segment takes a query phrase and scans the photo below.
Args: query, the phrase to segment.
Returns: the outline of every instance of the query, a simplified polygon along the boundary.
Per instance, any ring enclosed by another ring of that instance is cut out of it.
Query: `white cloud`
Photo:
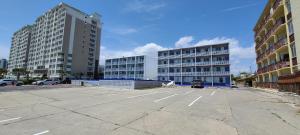
[[[130,2],[126,5],[125,11],[131,12],[144,13],[148,13],[159,10],[160,9],[166,6],[166,4],[165,3],[160,1],[161,2],[157,2],[146,0],[134,0]]]
[[[191,44],[194,39],[192,36],[184,36],[186,37],[182,37],[175,43],[175,47],[178,48],[184,47],[191,46]]]
[[[8,59],[10,50],[10,47],[6,45],[2,44],[0,44],[0,59],[4,58],[7,59]]]
[[[222,10],[221,12],[228,12],[241,9],[252,7],[258,5],[257,3],[253,3],[251,4],[245,5],[233,7]]]
[[[147,43],[146,45],[140,46],[133,49],[133,51],[129,51],[115,50],[110,50],[108,49],[104,46],[101,47],[101,50],[100,55],[101,53],[100,60],[100,64],[104,65],[103,64],[105,63],[105,59],[109,59],[114,58],[124,57],[138,55],[147,55],[151,57],[156,57],[158,51],[162,50],[167,49],[155,43]]]

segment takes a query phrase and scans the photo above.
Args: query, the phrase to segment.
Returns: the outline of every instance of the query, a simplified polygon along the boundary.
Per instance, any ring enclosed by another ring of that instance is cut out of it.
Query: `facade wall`
[[[61,74],[66,74],[72,77],[80,76],[81,77],[93,78],[98,73],[98,69],[100,50],[100,37],[101,25],[100,16],[96,13],[89,15],[82,12],[64,3],[60,3],[60,4],[46,12],[41,16],[37,18],[31,29],[31,34],[30,45],[28,48],[28,63],[24,66],[31,72],[31,76],[39,76],[46,75],[52,78],[57,77],[61,77]],[[14,54],[13,49],[11,54]],[[13,59],[11,63],[14,63]]]
[[[157,59],[146,56],[133,56],[131,57],[127,57],[111,59],[107,59],[105,62],[104,77],[104,79],[120,79],[139,80],[154,80],[158,77],[157,76],[155,72],[156,70],[151,67],[153,67],[153,63],[156,63]]]
[[[10,51],[8,66],[8,70],[10,73],[13,69],[18,68],[26,68],[28,63],[28,51],[30,43],[32,30],[32,26],[28,26],[30,25],[26,26],[25,26],[13,34],[11,46]]]
[[[297,65],[299,57],[297,52],[298,52],[299,48],[297,45],[297,40],[299,36],[297,38],[297,29],[299,29],[297,25],[299,12],[297,12],[299,5],[299,1],[295,0],[269,0],[265,8],[254,29],[255,34],[256,48],[255,46],[257,56],[256,60],[258,69],[257,72],[258,75],[257,80],[259,87],[277,88],[277,82],[279,77],[282,76],[294,74],[298,70]]]
[[[175,81],[176,84],[185,85],[190,85],[193,80],[202,80],[206,85],[215,86],[230,86],[230,73],[229,50],[229,43],[224,44],[212,45],[201,46],[189,48],[184,48],[162,51],[158,51],[158,80],[165,81]]]

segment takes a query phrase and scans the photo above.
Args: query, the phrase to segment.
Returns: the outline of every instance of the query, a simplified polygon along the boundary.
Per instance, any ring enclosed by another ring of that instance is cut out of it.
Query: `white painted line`
[[[14,120],[21,119],[21,117],[16,117],[18,118],[14,118],[3,120],[1,120],[0,123],[6,122]]]
[[[215,94],[215,91],[214,91],[209,95],[212,96]]]
[[[141,97],[145,96],[150,95],[161,93],[165,93],[169,91],[164,91],[166,92],[156,92],[145,94],[135,96],[127,97],[130,98],[134,98]]]
[[[156,103],[161,101],[172,97],[177,95],[179,94],[174,94],[160,99],[154,100],[155,104]]]
[[[41,135],[49,132],[49,130],[47,130],[42,132],[34,134],[32,135]]]
[[[189,107],[193,105],[195,102],[201,98],[203,97],[201,96],[200,96],[188,105]]]
[[[189,91],[183,94],[186,95],[192,93],[194,90],[190,91]]]

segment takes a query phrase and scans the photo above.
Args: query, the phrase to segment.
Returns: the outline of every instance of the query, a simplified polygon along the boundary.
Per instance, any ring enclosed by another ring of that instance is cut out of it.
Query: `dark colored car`
[[[191,88],[204,88],[203,81],[201,80],[194,80],[190,83],[192,84]]]

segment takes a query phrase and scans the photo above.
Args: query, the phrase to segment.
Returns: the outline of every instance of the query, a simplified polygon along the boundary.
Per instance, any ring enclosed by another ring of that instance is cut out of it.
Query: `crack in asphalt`
[[[284,119],[278,114],[274,112],[271,112],[271,114],[275,116],[277,118],[284,122],[286,124],[298,130],[300,130],[300,129],[290,123],[286,120]]]

